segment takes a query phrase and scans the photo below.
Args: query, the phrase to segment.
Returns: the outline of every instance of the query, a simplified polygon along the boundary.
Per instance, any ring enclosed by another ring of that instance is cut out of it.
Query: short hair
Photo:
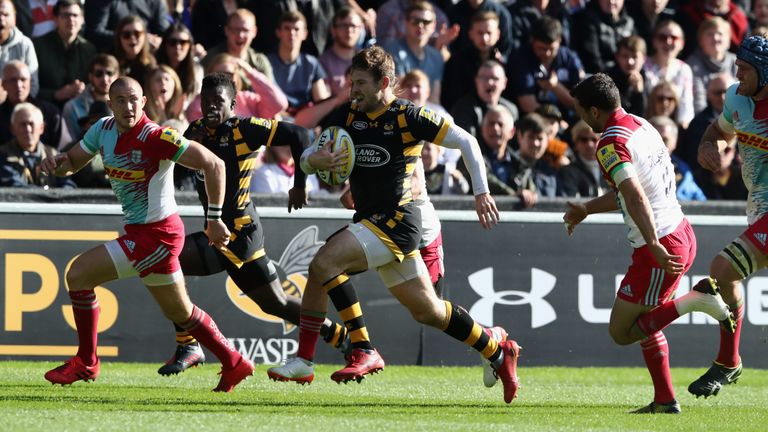
[[[118,74],[120,73],[120,68],[118,60],[113,56],[109,54],[99,53],[93,56],[89,64],[89,73],[93,71],[96,66],[100,66],[112,69]]]
[[[307,27],[307,21],[305,16],[300,11],[296,10],[288,10],[281,15],[278,20],[277,25],[278,29],[283,23],[292,23],[303,22]]]
[[[544,118],[544,117],[536,113],[529,113],[518,121],[516,125],[516,129],[520,134],[532,132],[538,134],[547,131],[548,127],[547,121]]]
[[[433,15],[436,15],[433,5],[427,1],[420,0],[416,0],[411,2],[409,6],[405,9],[405,13],[404,17],[407,19],[413,11],[419,11],[432,12]]]
[[[514,126],[515,122],[514,117],[512,113],[506,105],[497,104],[489,106],[487,110],[482,119],[482,124],[485,124],[489,114],[497,114],[505,118],[509,121],[511,126]]]
[[[485,59],[480,65],[477,70],[475,74],[476,77],[480,69],[487,68],[493,68],[500,67],[504,72],[506,77],[506,71],[504,67],[498,60],[494,59]]]
[[[500,23],[499,15],[494,12],[490,10],[481,10],[472,15],[470,22],[470,29],[477,23],[492,20],[497,21],[495,22]]]
[[[644,55],[647,55],[647,45],[645,41],[642,37],[636,35],[632,35],[622,38],[618,43],[617,48],[617,52],[623,48],[633,52],[640,52]]]
[[[31,78],[31,72],[28,65],[24,62],[20,60],[14,59],[6,62],[2,69],[2,77],[6,76],[5,75],[7,70],[14,68],[20,70],[25,70],[29,73]]]
[[[399,84],[404,85],[407,83],[417,80],[422,81],[426,81],[429,85],[430,81],[428,76],[425,72],[420,69],[412,69],[401,77],[399,79]]]
[[[658,115],[649,118],[648,121],[654,128],[658,130],[662,128],[670,128],[674,134],[676,139],[678,138],[679,130],[678,126],[674,120],[667,116]]]
[[[557,19],[544,15],[533,23],[531,28],[530,35],[532,39],[543,42],[547,44],[551,44],[557,42],[562,41],[563,34],[562,25]]]
[[[588,131],[594,133],[593,129],[583,120],[580,120],[574,124],[571,129],[570,133],[572,142],[576,143],[579,135],[584,131]]]
[[[343,6],[336,11],[333,17],[332,22],[333,25],[336,25],[338,21],[342,20],[350,16],[357,16],[362,19],[359,13],[352,8],[348,6]]]
[[[232,99],[236,99],[237,91],[233,78],[229,74],[223,73],[212,73],[205,76],[202,81],[201,91],[209,89],[223,88],[228,91]]]
[[[352,69],[355,69],[371,73],[376,81],[380,81],[385,77],[389,77],[391,87],[395,84],[396,79],[394,61],[391,55],[378,45],[375,45],[356,53],[352,60]]]
[[[43,113],[39,108],[31,103],[27,102],[23,102],[16,105],[13,109],[11,115],[11,124],[15,123],[16,118],[23,112],[27,112],[32,114],[33,118],[38,122],[42,124],[44,121]]]
[[[255,25],[256,21],[256,17],[250,10],[243,8],[239,8],[227,16],[226,25],[227,27],[235,18],[239,18],[245,21],[251,20]]]
[[[718,16],[713,16],[704,19],[699,25],[697,31],[697,38],[699,38],[707,31],[711,29],[719,29],[723,30],[726,34],[726,39],[730,42],[731,29],[730,24],[724,19]]]
[[[143,89],[140,83],[135,79],[128,76],[122,76],[118,78],[111,84],[108,92],[111,97],[112,90],[114,89],[130,87],[134,87],[139,89],[143,96]]]
[[[52,11],[54,16],[58,17],[61,9],[66,7],[77,6],[83,11],[83,6],[79,0],[59,0],[54,6]]]
[[[570,95],[577,100],[582,107],[586,109],[591,107],[595,107],[602,111],[612,112],[621,105],[619,90],[613,80],[607,75],[603,73],[597,73],[581,81],[570,91]]]

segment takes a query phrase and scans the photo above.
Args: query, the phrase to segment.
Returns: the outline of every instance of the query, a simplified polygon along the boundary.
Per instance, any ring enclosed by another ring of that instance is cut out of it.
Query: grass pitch
[[[291,431],[405,431],[424,430],[447,431],[647,431],[768,431],[768,370],[745,369],[739,384],[727,386],[718,397],[697,400],[686,391],[686,385],[705,369],[672,369],[677,395],[683,410],[682,415],[629,415],[627,411],[649,403],[652,398],[652,387],[647,372],[640,368],[523,368],[519,371],[523,386],[516,401],[509,405],[503,403],[500,385],[490,390],[482,386],[481,368],[388,366],[384,372],[364,380],[361,384],[338,385],[328,378],[336,366],[317,366],[315,382],[309,386],[273,382],[267,379],[265,365],[258,365],[255,375],[227,395],[210,392],[218,380],[218,366],[208,365],[190,370],[178,377],[162,377],[156,374],[157,364],[103,363],[100,378],[94,383],[79,382],[67,387],[53,386],[43,379],[44,372],[59,364],[51,362],[15,362],[0,362],[0,430],[5,431],[192,431],[199,432],[247,430]]]

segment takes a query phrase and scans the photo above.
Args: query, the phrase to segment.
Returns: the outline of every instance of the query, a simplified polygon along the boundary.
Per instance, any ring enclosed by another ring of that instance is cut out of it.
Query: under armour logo
[[[553,307],[544,299],[554,288],[556,281],[556,277],[544,271],[535,268],[531,268],[531,288],[530,292],[511,290],[495,291],[493,281],[493,268],[489,267],[478,271],[468,276],[470,287],[482,298],[470,308],[470,314],[482,325],[489,327],[494,326],[494,308],[495,304],[512,305],[518,305],[531,304],[531,328],[537,328],[547,325],[556,319],[556,313]],[[519,300],[508,300],[507,296],[518,296]]]
[[[765,246],[768,235],[765,233],[755,233],[754,236],[761,245]]]

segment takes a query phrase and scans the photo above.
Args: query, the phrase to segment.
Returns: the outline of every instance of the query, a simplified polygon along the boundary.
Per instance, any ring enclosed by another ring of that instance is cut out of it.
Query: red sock
[[[300,316],[299,344],[297,356],[309,361],[313,360],[315,353],[316,345],[320,334],[320,330],[325,320],[325,313],[320,316],[316,316],[316,314],[308,314],[304,311]]]
[[[82,290],[78,291],[69,291],[79,343],[78,350],[76,356],[81,358],[86,365],[94,365],[97,360],[96,350],[97,344],[97,326],[100,309],[94,290]]]
[[[672,383],[669,365],[669,351],[667,341],[662,332],[655,332],[653,335],[643,340],[640,344],[645,362],[651,376],[654,387],[654,402],[659,403],[669,403],[675,399]]]
[[[669,301],[662,304],[650,311],[641,315],[637,320],[636,323],[640,329],[645,335],[649,336],[663,329],[680,316],[674,301]]]
[[[183,323],[178,324],[185,329],[203,345],[217,356],[225,369],[231,369],[240,361],[241,356],[230,342],[222,335],[213,319],[203,310],[193,305],[193,311],[189,319]]]
[[[744,304],[742,300],[740,305],[734,309],[733,305],[729,305],[734,314],[737,325],[733,335],[721,327],[720,330],[720,347],[717,357],[715,361],[720,364],[727,367],[736,367],[740,363],[739,348],[740,336],[744,314]]]

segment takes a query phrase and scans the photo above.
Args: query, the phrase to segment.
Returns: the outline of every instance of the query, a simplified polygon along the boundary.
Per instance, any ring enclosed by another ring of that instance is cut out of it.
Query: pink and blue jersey
[[[753,224],[761,215],[768,213],[768,156],[768,99],[756,102],[750,97],[739,95],[735,92],[739,84],[735,84],[727,89],[723,110],[718,120],[718,126],[726,133],[736,134],[739,152],[743,161],[742,170],[743,181],[749,193],[747,203],[747,213],[749,225]]]
[[[161,127],[143,115],[137,124],[127,132],[119,135],[114,117],[104,117],[91,126],[79,144],[87,153],[94,155],[99,151],[112,188],[123,210],[125,224],[147,224],[163,220],[176,213],[177,207],[174,195],[173,172],[174,164],[189,146],[189,141],[174,129]]]

